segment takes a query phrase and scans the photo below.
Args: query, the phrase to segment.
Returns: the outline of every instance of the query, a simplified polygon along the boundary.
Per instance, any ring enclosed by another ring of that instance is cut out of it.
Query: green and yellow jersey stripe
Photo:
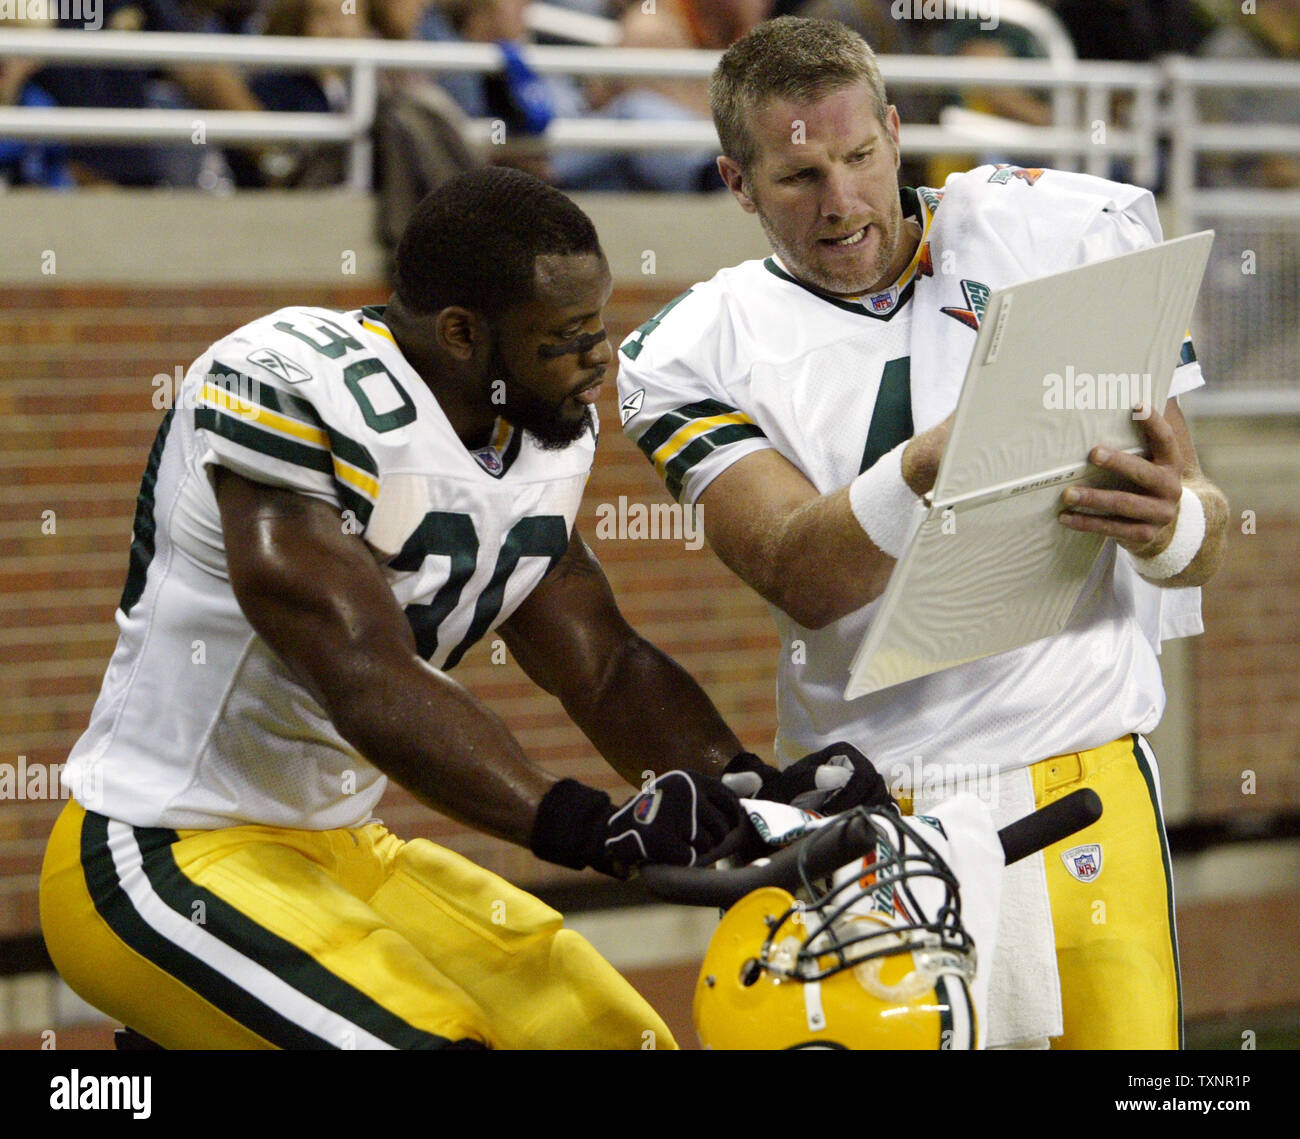
[[[379,494],[378,465],[364,446],[324,422],[310,402],[261,382],[255,382],[229,366],[215,362],[202,387],[195,415],[195,426],[212,431],[237,444],[277,460],[332,477],[344,507],[352,510],[363,527],[367,523]]]
[[[705,400],[676,409],[661,416],[639,437],[638,446],[651,462],[673,496],[680,497],[683,481],[688,471],[718,447],[752,438],[763,438],[764,434],[748,414],[715,400]]]

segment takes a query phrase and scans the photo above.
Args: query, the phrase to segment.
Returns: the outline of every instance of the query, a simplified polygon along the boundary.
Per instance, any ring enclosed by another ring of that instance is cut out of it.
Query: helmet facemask
[[[706,957],[696,995],[696,1024],[707,1047],[973,1048],[974,1010],[970,990],[975,974],[975,947],[961,919],[960,891],[955,876],[924,833],[928,828],[888,811],[859,808],[876,840],[874,851],[837,871],[829,881],[810,879],[801,847],[799,898],[772,886],[748,894],[725,914]]]
[[[918,830],[889,813],[862,809],[877,837],[875,851],[836,872],[830,882],[812,882],[806,873],[804,856],[800,858],[801,897],[778,919],[760,953],[759,967],[801,981],[822,980],[851,967],[861,978],[880,977],[882,959],[910,951],[927,973],[956,972],[974,980],[975,948],[961,921],[959,884],[940,855]],[[792,963],[778,947],[790,937],[789,924],[800,924],[806,932]]]

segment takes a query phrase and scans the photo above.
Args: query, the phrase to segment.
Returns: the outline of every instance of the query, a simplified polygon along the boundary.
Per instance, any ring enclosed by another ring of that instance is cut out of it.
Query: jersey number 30
[[[440,624],[458,607],[462,590],[477,568],[480,544],[471,517],[462,513],[435,511],[428,513],[391,564],[394,569],[411,572],[419,570],[426,556],[439,555],[450,557],[450,575],[429,604],[412,603],[404,608],[422,658],[431,659],[438,649]],[[539,515],[520,518],[508,532],[500,548],[491,578],[478,595],[470,628],[440,666],[445,671],[451,669],[490,628],[502,608],[507,582],[523,556],[548,557],[548,571],[568,548],[568,529],[564,517],[557,515]]]

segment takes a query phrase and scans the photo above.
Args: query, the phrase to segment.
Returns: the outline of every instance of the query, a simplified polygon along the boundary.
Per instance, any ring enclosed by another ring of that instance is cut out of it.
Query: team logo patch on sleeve
[[[1094,843],[1075,847],[1063,852],[1061,856],[1067,871],[1080,882],[1092,882],[1099,876],[1102,869],[1102,850],[1100,844]]]
[[[962,279],[960,285],[967,302],[967,309],[956,306],[943,307],[941,311],[945,314],[951,316],[972,329],[977,330],[985,312],[992,290],[986,285],[977,281]]]
[[[1040,168],[1026,168],[1004,164],[998,164],[997,171],[987,180],[991,183],[1004,185],[1008,183],[1014,178],[1019,178],[1031,186],[1035,184],[1043,174],[1044,170]]]

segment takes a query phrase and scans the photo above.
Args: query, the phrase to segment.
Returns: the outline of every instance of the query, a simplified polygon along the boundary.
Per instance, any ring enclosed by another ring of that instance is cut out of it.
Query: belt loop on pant
[[[1047,758],[1032,765],[1031,771],[1036,799],[1046,793],[1071,784],[1080,782],[1085,774],[1084,753],[1068,753]]]
[[[1035,796],[1040,797],[1045,793],[1083,781],[1110,764],[1131,757],[1133,750],[1133,736],[1126,735],[1113,741],[1081,752],[1059,755],[1035,763],[1031,767]]]

